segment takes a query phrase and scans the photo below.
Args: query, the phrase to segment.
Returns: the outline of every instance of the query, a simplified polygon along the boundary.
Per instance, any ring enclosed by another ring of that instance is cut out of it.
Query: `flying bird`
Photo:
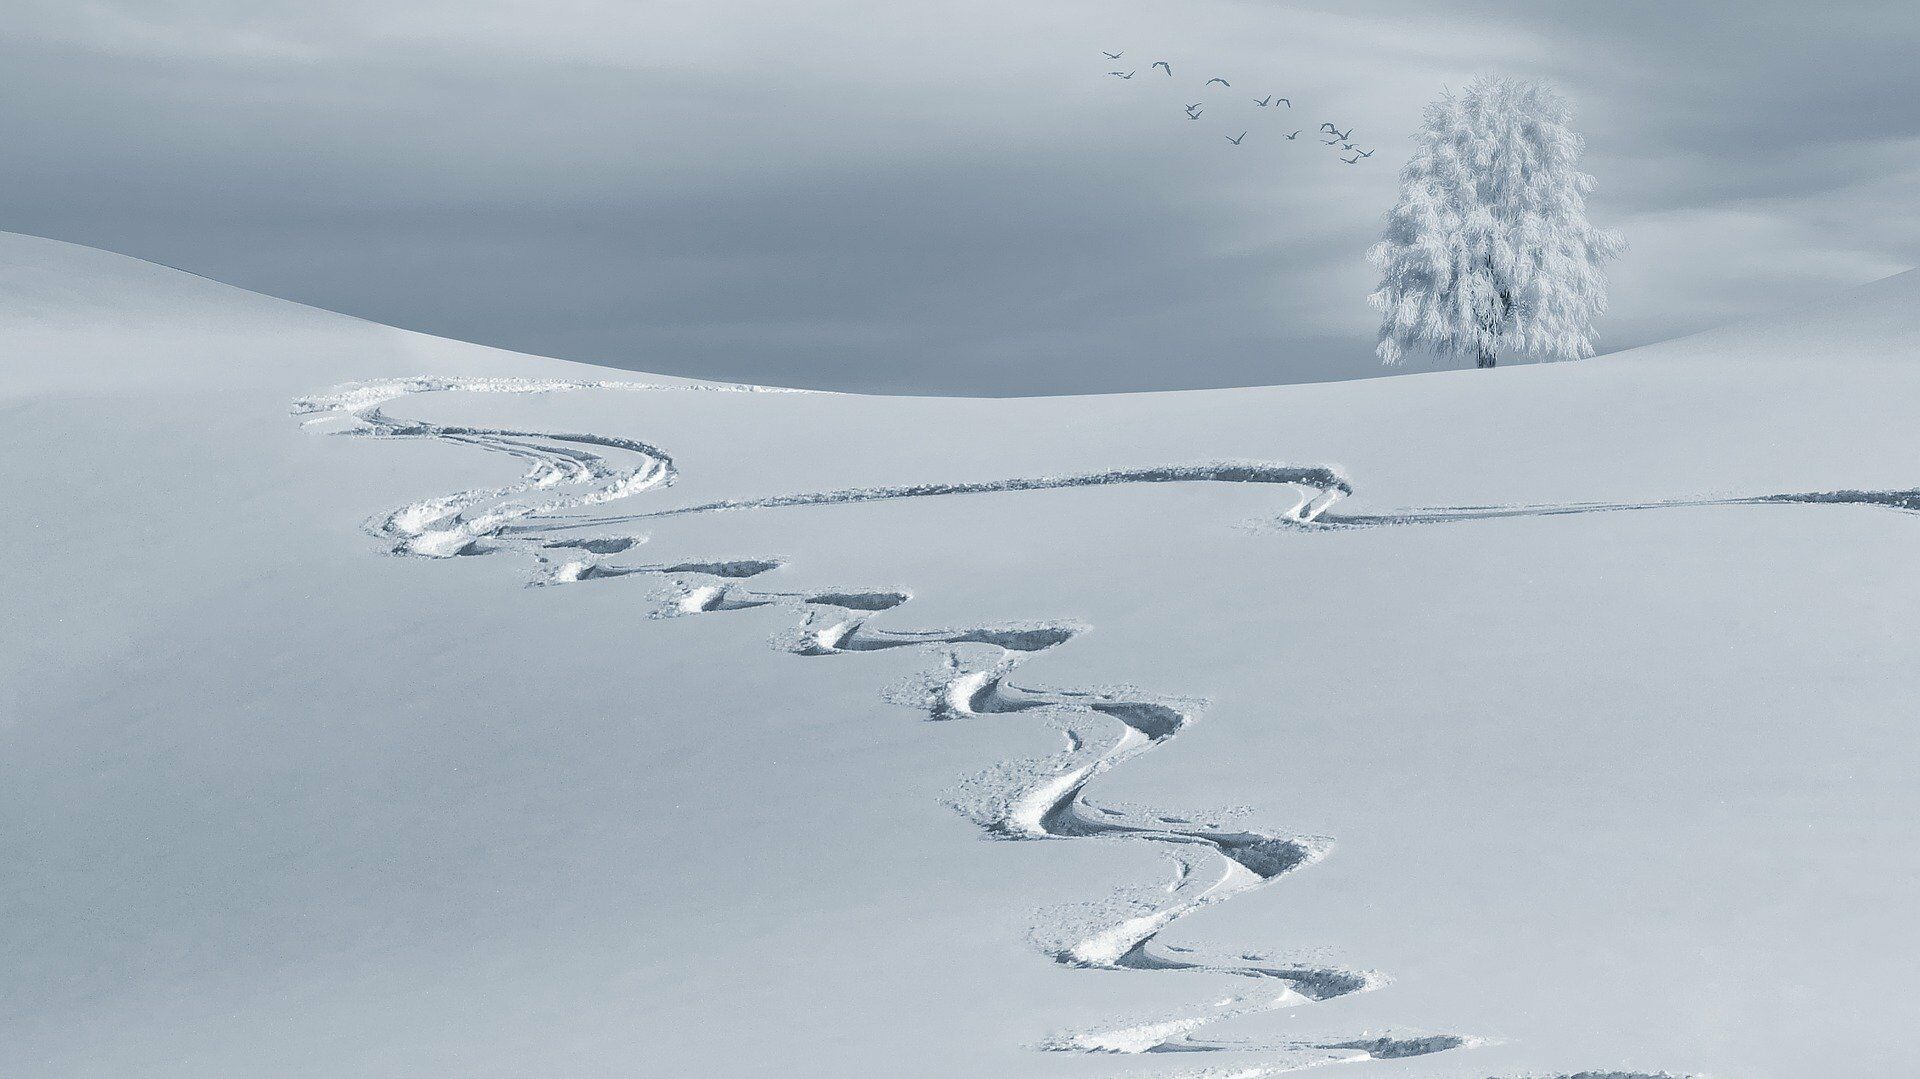
[[[1230,83],[1223,78],[1216,77],[1207,81],[1204,85],[1211,85],[1216,82],[1225,87],[1230,87]]]
[[[1228,141],[1236,145],[1240,145],[1247,133],[1244,130],[1239,137],[1226,137]]]
[[[1372,151],[1363,151],[1355,150],[1356,155],[1361,158],[1370,158],[1375,153]]]
[[[1350,165],[1357,164],[1360,159],[1360,155],[1356,154],[1353,158],[1341,158],[1344,162]]]
[[[1291,100],[1283,97],[1275,99],[1290,108],[1292,107]]]
[[[1172,75],[1171,68],[1169,63],[1165,61],[1157,61],[1151,66],[1155,68],[1163,68],[1170,78]]]
[[[1350,140],[1353,129],[1348,129],[1345,133],[1332,128],[1332,125],[1327,125],[1331,133],[1337,136],[1339,140],[1346,141]]]
[[[1328,122],[1324,122],[1319,126],[1319,130],[1324,131],[1337,132],[1338,129],[1332,124]]]
[[[1256,99],[1256,104],[1261,107],[1268,107],[1270,104],[1272,99],[1270,95],[1268,98]]]
[[[1197,121],[1201,117],[1203,110],[1197,111],[1189,112],[1187,117],[1188,119]]]
[[[1103,52],[1104,56],[1109,59],[1118,59],[1122,57],[1123,52]]]
[[[1283,137],[1289,141],[1297,140],[1297,137],[1301,132],[1297,130],[1294,132]]]
[[[1185,106],[1186,110],[1190,112],[1200,108],[1203,103],[1196,103]]]
[[[1123,73],[1118,71],[1111,71],[1106,74],[1128,80],[1130,80],[1136,72],[1131,71]]]

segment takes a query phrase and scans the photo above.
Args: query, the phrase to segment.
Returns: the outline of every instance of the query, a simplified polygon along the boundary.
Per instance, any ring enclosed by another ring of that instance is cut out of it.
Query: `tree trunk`
[[[1497,340],[1500,332],[1508,323],[1513,307],[1512,297],[1509,291],[1501,288],[1496,294],[1498,305],[1497,311],[1483,321],[1484,330],[1493,339]],[[1496,367],[1496,360],[1493,347],[1484,339],[1477,344],[1477,367],[1483,369]]]

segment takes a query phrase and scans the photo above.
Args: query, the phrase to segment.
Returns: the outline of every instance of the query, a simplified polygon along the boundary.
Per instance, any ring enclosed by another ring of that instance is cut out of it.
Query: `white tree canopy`
[[[1576,167],[1585,141],[1570,129],[1571,108],[1565,98],[1545,83],[1481,76],[1458,95],[1450,91],[1427,107],[1417,150],[1401,173],[1402,195],[1369,259],[1384,275],[1370,302],[1383,313],[1378,351],[1384,363],[1398,363],[1408,351],[1426,349],[1445,355],[1472,355],[1485,367],[1502,353],[1569,359],[1593,355],[1595,338],[1592,320],[1606,309],[1606,280],[1601,265],[1626,247],[1619,232],[1595,228],[1587,219],[1585,197],[1594,180]]]

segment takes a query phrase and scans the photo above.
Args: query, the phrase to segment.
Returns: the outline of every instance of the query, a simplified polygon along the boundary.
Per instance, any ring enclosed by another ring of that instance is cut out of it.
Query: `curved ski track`
[[[1251,1079],[1330,1063],[1411,1058],[1488,1042],[1460,1034],[1368,1033],[1350,1039],[1257,1044],[1205,1039],[1195,1032],[1223,1019],[1341,997],[1385,985],[1381,974],[1242,954],[1206,955],[1158,940],[1162,931],[1186,914],[1268,883],[1327,855],[1329,840],[1230,827],[1213,821],[1103,805],[1089,797],[1088,788],[1103,773],[1172,739],[1197,718],[1202,702],[1124,689],[1047,689],[1018,685],[1011,678],[1023,660],[1071,641],[1085,627],[1066,621],[920,630],[873,628],[867,620],[911,600],[904,591],[762,591],[742,583],[782,566],[776,559],[749,559],[661,564],[608,561],[646,542],[642,536],[581,533],[638,519],[716,511],[1127,483],[1232,482],[1278,484],[1298,492],[1281,520],[1294,527],[1344,527],[1665,505],[1448,509],[1381,517],[1332,517],[1324,511],[1352,489],[1337,469],[1234,462],[978,483],[933,484],[776,496],[625,515],[590,512],[593,508],[675,482],[676,468],[666,452],[638,440],[586,433],[540,432],[434,424],[391,418],[381,406],[402,397],[428,392],[541,393],[589,389],[670,392],[795,392],[747,386],[663,385],[631,382],[424,377],[349,385],[295,402],[292,411],[310,426],[332,422],[335,435],[391,439],[426,439],[489,450],[526,462],[528,471],[520,482],[426,498],[368,520],[365,528],[396,554],[438,558],[513,551],[538,564],[534,585],[559,585],[637,575],[674,582],[673,599],[655,614],[676,616],[783,604],[801,616],[784,647],[799,656],[833,656],[900,648],[940,648],[945,661],[916,692],[914,702],[933,720],[1030,711],[1059,730],[1065,746],[1046,758],[1006,762],[963,784],[951,804],[994,836],[1019,840],[1119,839],[1154,843],[1170,858],[1174,878],[1149,896],[1125,895],[1035,932],[1035,941],[1054,961],[1075,967],[1146,971],[1191,970],[1238,976],[1267,987],[1186,1015],[1056,1035],[1035,1046],[1042,1050],[1116,1054],[1259,1052],[1266,1063],[1192,1073],[1194,1079]],[[1660,1072],[1583,1072],[1558,1079],[1677,1079]],[[1727,501],[1859,501],[1840,493]]]

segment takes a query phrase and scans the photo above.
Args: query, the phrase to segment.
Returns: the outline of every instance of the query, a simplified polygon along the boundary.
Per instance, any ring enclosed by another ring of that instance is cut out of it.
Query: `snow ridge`
[[[545,393],[572,390],[709,388],[543,380],[418,378],[343,387],[295,402],[293,414],[345,436],[436,440],[505,454],[529,465],[520,483],[424,498],[369,520],[366,527],[395,554],[438,558],[512,551],[537,563],[533,585],[558,586],[639,575],[672,583],[671,597],[652,613],[669,617],[778,605],[794,610],[798,621],[781,646],[799,657],[843,656],[899,648],[939,649],[943,662],[909,696],[931,721],[991,714],[1032,713],[1061,732],[1064,748],[1044,759],[1007,761],[961,785],[951,804],[995,837],[1016,841],[1117,840],[1154,843],[1176,867],[1172,881],[1153,895],[1123,897],[1035,927],[1034,940],[1055,962],[1076,967],[1139,971],[1198,970],[1247,978],[1275,988],[1183,1015],[1049,1037],[1037,1049],[1083,1053],[1258,1052],[1265,1064],[1195,1073],[1193,1077],[1270,1075],[1332,1063],[1409,1058],[1490,1043],[1467,1035],[1368,1031],[1348,1039],[1255,1044],[1205,1039],[1196,1032],[1226,1018],[1323,1001],[1384,986],[1380,974],[1248,954],[1209,956],[1158,939],[1178,919],[1315,863],[1331,850],[1330,840],[1231,827],[1219,821],[1100,804],[1087,793],[1095,778],[1168,742],[1198,718],[1203,703],[1124,687],[1064,689],[1023,686],[1011,678],[1025,660],[1073,641],[1087,626],[1065,621],[908,630],[869,626],[869,620],[911,602],[908,591],[771,591],[746,583],[783,565],[772,558],[660,564],[608,561],[644,543],[642,536],[588,533],[650,516],[956,494],[1147,482],[1249,482],[1281,485],[1296,492],[1282,519],[1296,527],[1315,527],[1329,505],[1353,489],[1336,469],[1235,462],[1078,475],[797,494],[627,515],[588,511],[674,482],[677,472],[668,454],[641,441],[611,436],[451,426],[394,419],[381,406],[408,395],[431,392]],[[1332,528],[1403,522],[1357,517],[1327,522]],[[1643,1073],[1581,1073],[1647,1079]]]

